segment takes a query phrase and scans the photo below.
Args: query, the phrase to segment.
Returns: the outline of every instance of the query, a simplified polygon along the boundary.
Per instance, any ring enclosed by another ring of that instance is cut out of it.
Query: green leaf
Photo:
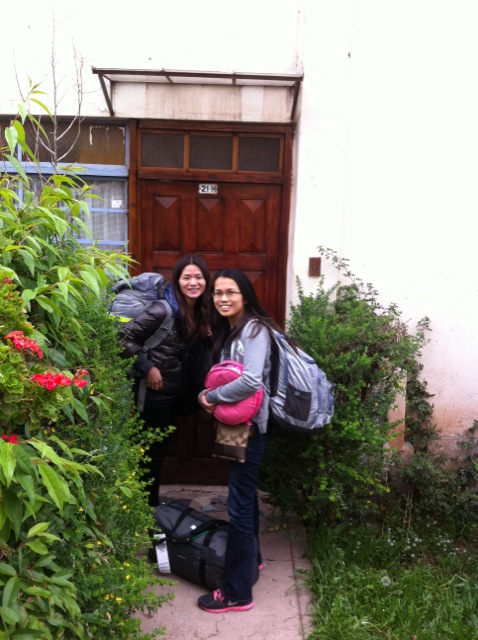
[[[30,442],[31,445],[41,453],[43,459],[47,459],[51,461],[60,467],[64,460],[54,451],[54,449],[44,442],[33,438]]]
[[[61,281],[57,283],[57,285],[60,291],[65,302],[65,304],[68,300],[69,296],[69,291],[70,291],[68,283],[63,281]]]
[[[17,469],[16,479],[21,486],[25,491],[29,500],[33,504],[35,501],[35,488],[34,481],[32,476],[28,474],[19,472]]]
[[[7,127],[5,130],[5,138],[9,146],[11,154],[15,154],[16,147],[18,142],[18,134],[17,130],[13,127]]]
[[[31,274],[34,275],[36,266],[35,263],[35,259],[33,255],[28,251],[24,249],[20,249],[17,253],[22,257],[24,262],[29,269]]]
[[[37,296],[37,301],[39,305],[49,313],[53,313],[53,309],[51,305],[49,299],[44,296]]]
[[[23,179],[25,183],[28,183],[28,178],[23,166],[22,165],[14,155],[6,154],[5,153],[5,158],[13,165],[16,171],[19,175]]]
[[[22,292],[21,296],[25,303],[29,303],[32,299],[36,298],[36,294],[37,295],[35,291],[30,289],[24,289]]]
[[[48,598],[50,598],[52,594],[48,591],[47,590],[40,587],[29,587],[24,589],[24,592],[30,595]]]
[[[0,530],[1,530],[5,522],[7,517],[4,506],[3,501],[0,501]]]
[[[81,277],[84,281],[95,294],[99,299],[100,295],[100,290],[99,285],[97,279],[95,275],[84,269],[80,271]]]
[[[11,576],[15,576],[17,575],[16,571],[14,567],[8,564],[4,563],[0,563],[0,573]]]
[[[0,616],[3,621],[7,624],[11,624],[11,625],[15,624],[19,622],[19,616],[11,609],[7,607],[3,606],[1,607],[0,608]]]
[[[26,547],[27,546],[40,555],[44,555],[48,554],[49,550],[47,546],[42,542],[39,540],[34,540],[26,543]]]
[[[55,576],[55,575],[50,577],[49,581],[53,584],[55,584],[61,586],[72,586],[72,583],[66,578],[68,577],[59,576]]]
[[[61,514],[63,511],[63,506],[65,501],[70,502],[74,502],[73,496],[71,494],[67,484],[63,478],[52,468],[48,464],[40,463],[39,466],[39,471],[47,489],[49,495],[59,509]]]
[[[4,473],[6,482],[6,486],[9,487],[11,483],[15,469],[16,463],[16,459],[12,450],[16,445],[6,442],[3,446],[0,453],[0,464]]]
[[[70,270],[68,267],[60,266],[58,268],[58,278],[60,282],[61,282],[65,281],[70,274]]]
[[[24,512],[22,503],[16,494],[9,489],[3,488],[3,504],[7,518],[11,523],[14,529],[17,539],[19,535]]]
[[[74,398],[73,401],[73,405],[76,413],[87,423],[89,422],[89,417],[85,406],[83,402],[76,398]]]
[[[14,576],[9,579],[5,585],[3,592],[2,601],[3,607],[8,607],[11,602],[16,602],[20,589],[20,582],[18,577]]]
[[[35,536],[46,531],[49,528],[50,524],[49,522],[40,522],[31,527],[27,534],[27,538],[30,538]]]
[[[46,632],[34,629],[27,628],[14,632],[11,636],[11,640],[40,640],[43,638],[50,637],[52,636],[47,636]]]

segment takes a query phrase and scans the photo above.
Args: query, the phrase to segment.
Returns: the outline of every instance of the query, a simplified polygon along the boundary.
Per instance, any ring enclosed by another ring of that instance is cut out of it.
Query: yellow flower
[[[126,580],[128,580],[132,577],[130,575],[126,575]]]
[[[120,597],[116,597],[116,601],[118,604],[122,602],[122,598]]]
[[[83,512],[84,510],[81,506],[79,509],[79,512]]]
[[[102,542],[99,540],[97,540],[97,544],[98,546],[102,545]]]

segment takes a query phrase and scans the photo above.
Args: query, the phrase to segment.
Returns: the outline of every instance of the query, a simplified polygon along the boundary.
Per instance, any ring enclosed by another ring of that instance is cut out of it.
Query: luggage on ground
[[[160,572],[168,572],[167,565],[173,573],[212,590],[219,588],[223,579],[229,523],[225,520],[215,518],[203,512],[195,510],[180,500],[161,500],[153,515],[158,529],[152,532],[153,546],[150,556],[153,561],[157,561]],[[259,574],[257,558],[258,544],[256,540],[256,551],[254,555],[253,582],[257,581]]]

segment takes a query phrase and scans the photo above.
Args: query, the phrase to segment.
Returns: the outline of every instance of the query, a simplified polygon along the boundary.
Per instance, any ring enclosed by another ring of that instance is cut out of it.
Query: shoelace
[[[222,593],[221,589],[218,589],[213,592],[213,596],[214,600],[219,600],[223,602],[225,599],[223,594]]]

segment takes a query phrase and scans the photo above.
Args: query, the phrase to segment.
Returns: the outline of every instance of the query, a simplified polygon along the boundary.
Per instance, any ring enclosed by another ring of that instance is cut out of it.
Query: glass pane
[[[190,169],[205,169],[228,170],[232,170],[232,135],[224,136],[200,135],[191,135],[190,146]]]
[[[37,158],[42,162],[55,162],[55,152],[57,162],[69,163],[126,165],[126,128],[120,125],[82,122],[60,122],[55,126],[50,120],[42,119],[41,123],[48,137],[47,141],[30,123],[25,124],[27,142]],[[56,141],[56,151],[54,151],[54,141]]]
[[[183,134],[153,133],[143,133],[141,136],[141,167],[147,167],[170,168],[183,168],[184,162],[184,153]]]
[[[89,205],[90,216],[83,215],[83,220],[91,233],[91,238],[83,231],[76,235],[82,245],[90,245],[96,241],[98,248],[125,251],[128,239],[128,215],[127,182],[123,180],[104,180],[92,183],[90,195],[84,197],[84,201]],[[32,181],[35,191],[41,190],[41,180],[33,177]],[[88,182],[87,178],[82,177],[83,181]],[[94,198],[93,194],[99,197]]]
[[[127,185],[126,181],[106,181],[99,181],[92,186],[92,193],[100,198],[85,197],[85,199],[90,209],[90,218],[85,221],[92,234],[92,240],[97,242],[99,247],[105,249],[124,250],[128,239],[128,216]],[[92,243],[84,234],[79,234],[79,239],[84,240],[87,245]]]
[[[241,171],[251,171],[274,172],[280,171],[280,148],[281,140],[278,138],[267,138],[239,136],[239,154],[238,169]]]

